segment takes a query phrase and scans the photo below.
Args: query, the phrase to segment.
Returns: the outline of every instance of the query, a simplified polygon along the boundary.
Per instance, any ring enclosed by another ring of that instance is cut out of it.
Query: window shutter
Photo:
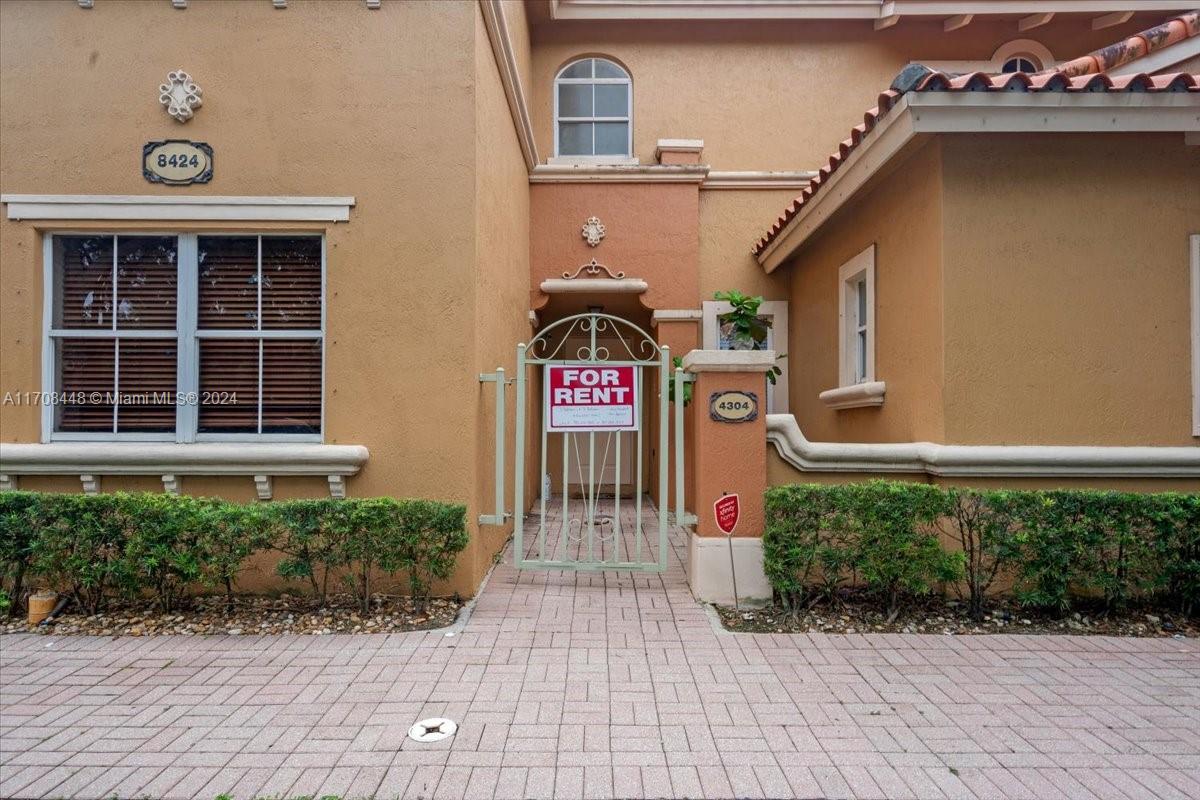
[[[103,236],[54,236],[54,245],[56,300],[55,307],[54,327],[64,329],[112,329],[113,287],[113,236]]]

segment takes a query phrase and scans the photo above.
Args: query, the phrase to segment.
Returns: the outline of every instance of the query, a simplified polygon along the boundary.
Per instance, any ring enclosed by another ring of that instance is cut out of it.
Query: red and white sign
[[[732,534],[740,518],[740,507],[738,494],[729,494],[721,497],[714,502],[714,514],[717,527],[727,536]]]
[[[639,387],[639,369],[631,365],[569,364],[565,365],[547,365],[545,377],[545,408],[548,432],[603,431],[625,431],[638,429]]]

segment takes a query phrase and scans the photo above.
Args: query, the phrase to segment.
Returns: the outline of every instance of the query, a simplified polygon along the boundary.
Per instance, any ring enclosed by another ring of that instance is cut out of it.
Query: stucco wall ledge
[[[370,455],[365,446],[297,443],[47,443],[2,443],[0,447],[0,471],[5,477],[6,488],[14,488],[16,475],[77,475],[89,477],[107,475],[161,475],[169,491],[178,475],[237,476],[254,476],[260,488],[259,495],[265,500],[261,486],[269,486],[269,476],[322,476],[327,478],[334,496],[344,496],[345,477],[357,474]]]
[[[683,356],[682,365],[684,370],[690,373],[705,372],[768,372],[776,363],[776,352],[769,350],[693,350]]]
[[[879,381],[869,381],[862,383],[823,391],[818,396],[823,403],[830,408],[836,410],[878,406],[883,404],[886,391],[886,383]]]
[[[934,476],[1017,476],[1032,477],[1055,476],[1096,477],[1200,477],[1200,447],[1106,446],[1064,446],[944,445],[926,442],[904,443],[849,443],[811,442],[804,437],[794,416],[789,414],[771,414],[766,417],[767,437],[785,461],[801,471],[873,473],[922,473]]]

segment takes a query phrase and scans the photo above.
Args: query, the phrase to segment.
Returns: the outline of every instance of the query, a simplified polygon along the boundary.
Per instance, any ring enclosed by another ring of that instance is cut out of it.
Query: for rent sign
[[[630,365],[616,366],[581,364],[547,365],[545,379],[545,411],[548,432],[637,430],[639,417],[638,368]]]

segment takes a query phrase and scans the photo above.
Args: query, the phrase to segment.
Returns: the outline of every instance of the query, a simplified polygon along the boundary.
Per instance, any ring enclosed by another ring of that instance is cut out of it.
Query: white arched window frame
[[[997,48],[990,59],[985,61],[954,61],[924,60],[920,62],[932,69],[957,74],[977,71],[991,73],[1001,73],[1009,62],[1015,59],[1020,59],[1026,62],[1037,71],[1053,68],[1058,63],[1049,49],[1038,41],[1031,39],[1016,39],[1004,43]]]
[[[554,78],[554,152],[556,161],[632,162],[632,122],[633,116],[632,81],[628,72],[613,61],[598,57],[585,57],[573,61],[564,66]],[[613,134],[622,134],[618,140]]]

